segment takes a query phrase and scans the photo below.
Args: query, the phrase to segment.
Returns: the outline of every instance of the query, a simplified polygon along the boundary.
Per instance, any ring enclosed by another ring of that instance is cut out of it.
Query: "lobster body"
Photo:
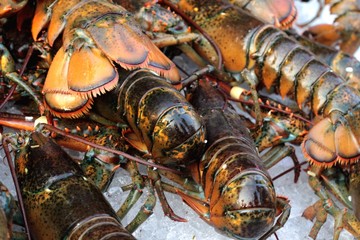
[[[162,78],[147,70],[141,69],[132,72],[121,80],[118,89],[102,97],[96,102],[96,106],[101,114],[108,118],[116,120],[121,119],[125,120],[138,137],[144,142],[155,161],[159,162],[166,165],[187,165],[195,161],[202,152],[204,148],[205,136],[205,130],[202,124],[199,116],[185,98],[174,88]],[[111,110],[106,111],[106,106],[112,106]],[[118,100],[117,105],[114,105],[114,98]],[[114,112],[117,112],[116,119],[114,119]]]
[[[103,237],[118,239],[134,239],[121,225],[117,218],[115,213],[100,191],[91,182],[84,178],[81,170],[77,165],[60,147],[51,140],[36,132],[31,134],[28,144],[20,148],[16,154],[16,170],[31,231],[32,236],[37,239],[62,239],[66,238],[71,239],[99,239]],[[82,203],[86,198],[86,204]]]
[[[282,97],[288,95],[293,97],[301,109],[308,108],[322,120],[314,127],[310,131],[303,144],[304,153],[312,162],[330,166],[338,162],[345,162],[357,160],[360,154],[359,139],[360,131],[358,123],[360,116],[360,97],[357,89],[349,86],[342,78],[337,75],[326,65],[318,60],[315,56],[274,26],[268,25],[227,3],[220,1],[178,1],[177,6],[182,9],[210,35],[219,46],[223,55],[225,68],[231,72],[239,72],[246,68],[253,69],[260,82],[268,89],[275,86]],[[201,49],[202,43],[197,46],[201,54],[211,61],[212,56],[208,55],[208,49]],[[350,144],[342,144],[345,140]]]
[[[204,189],[205,196],[205,200],[208,204],[208,211],[209,219],[205,219],[219,230],[232,237],[241,239],[246,238],[259,238],[271,229],[275,219],[276,207],[276,197],[274,187],[270,178],[259,156],[255,145],[243,123],[238,115],[227,108],[223,108],[225,103],[222,98],[221,94],[217,92],[206,82],[201,81],[200,86],[195,92],[191,102],[202,116],[207,130],[207,149],[201,161],[198,166],[198,171],[199,175],[195,177]]]

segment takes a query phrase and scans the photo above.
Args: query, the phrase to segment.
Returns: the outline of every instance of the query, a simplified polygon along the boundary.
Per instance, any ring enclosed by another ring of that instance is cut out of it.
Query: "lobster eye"
[[[216,223],[220,231],[224,231],[228,235],[238,238],[258,238],[267,232],[273,225],[275,219],[276,209],[276,194],[272,183],[269,178],[257,171],[252,171],[240,175],[231,179],[222,191],[224,196],[217,202],[211,210],[211,216],[212,222]]]

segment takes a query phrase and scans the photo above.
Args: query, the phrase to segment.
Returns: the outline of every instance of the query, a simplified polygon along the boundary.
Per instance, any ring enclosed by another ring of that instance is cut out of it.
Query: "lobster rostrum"
[[[117,85],[119,76],[116,65],[129,70],[137,68],[149,68],[171,80],[179,80],[179,74],[175,66],[151,41],[141,30],[133,18],[133,16],[122,7],[109,1],[57,1],[52,0],[48,1],[38,1],[33,22],[32,31],[33,37],[36,41],[40,31],[48,25],[47,38],[51,46],[62,32],[62,45],[56,54],[49,70],[43,89],[45,101],[54,115],[65,117],[77,117],[87,112],[91,105],[93,97],[112,89]]]
[[[31,234],[35,239],[56,239],[60,238],[77,239],[99,238],[104,237],[130,239],[135,239],[122,226],[117,218],[115,213],[98,188],[90,181],[84,177],[82,172],[78,165],[56,144],[49,138],[36,131],[28,135],[25,135],[11,142],[13,146],[17,149],[15,159],[16,171],[26,212]],[[81,207],[83,199],[87,199],[87,206]]]
[[[191,166],[194,179],[204,188],[204,197],[200,199],[194,198],[179,190],[180,196],[206,221],[219,231],[231,237],[238,239],[265,239],[285,223],[290,212],[290,207],[284,199],[277,198],[271,179],[259,156],[254,143],[239,116],[228,108],[223,108],[225,103],[221,94],[214,89],[208,82],[201,80],[195,92],[191,102],[199,112],[204,120],[207,131],[207,149],[200,162]],[[273,226],[276,216],[276,210],[279,206],[282,212],[277,224]],[[215,126],[222,126],[221,129]]]
[[[356,161],[360,155],[359,140],[359,134],[360,130],[357,123],[360,115],[360,97],[357,89],[351,87],[340,77],[332,72],[328,66],[318,61],[315,56],[289,37],[283,32],[271,25],[265,24],[237,8],[224,1],[176,1],[176,6],[181,9],[205,30],[213,38],[220,48],[224,58],[224,67],[231,72],[239,72],[246,68],[253,69],[260,82],[269,90],[274,85],[282,97],[289,95],[293,97],[301,109],[309,108],[320,120],[309,132],[303,143],[304,154],[312,163],[330,166],[338,162],[346,163]],[[205,44],[198,44],[199,52],[209,60],[214,59],[213,55],[207,55],[210,51],[201,47]]]

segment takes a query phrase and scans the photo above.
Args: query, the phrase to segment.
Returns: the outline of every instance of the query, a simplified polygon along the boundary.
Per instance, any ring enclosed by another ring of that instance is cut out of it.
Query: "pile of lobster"
[[[357,163],[360,156],[360,63],[351,55],[359,44],[359,23],[344,28],[345,22],[358,18],[359,4],[349,0],[332,3],[338,15],[335,31],[339,38],[329,47],[303,36],[291,29],[298,13],[292,0],[201,0],[141,1],[119,0],[60,0],[14,1],[0,0],[0,41],[1,97],[0,125],[22,131],[2,133],[2,145],[11,170],[19,199],[18,204],[1,184],[0,239],[135,239],[131,234],[151,215],[158,197],[165,215],[175,221],[187,221],[175,213],[169,205],[164,192],[176,193],[204,220],[226,236],[237,239],[266,239],[286,224],[291,209],[288,198],[277,195],[268,169],[289,155],[294,163],[295,182],[302,170],[292,145],[301,144],[303,153],[310,165],[307,171],[310,185],[320,200],[304,211],[304,217],[316,220],[309,236],[315,238],[329,214],[335,218],[334,239],[338,239],[343,228],[360,238],[360,168]],[[123,168],[130,174],[132,183],[122,188],[129,191],[125,201],[116,212],[102,195],[117,168]],[[149,192],[146,200],[134,219],[124,228],[120,222],[142,195],[144,188]],[[174,63],[179,54],[197,70],[190,74],[188,63],[182,68]],[[66,152],[64,148],[83,153],[80,160]],[[11,104],[22,114],[10,113],[3,109]],[[24,226],[25,231],[16,231],[15,225]],[[350,210],[343,212],[339,203]],[[336,44],[349,53],[338,50]],[[138,165],[147,167],[139,170]]]

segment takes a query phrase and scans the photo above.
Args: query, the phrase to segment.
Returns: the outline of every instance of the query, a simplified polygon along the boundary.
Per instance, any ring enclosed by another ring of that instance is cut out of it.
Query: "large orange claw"
[[[358,160],[360,157],[360,147],[359,143],[360,139],[359,112],[359,108],[353,112],[351,112],[339,121],[331,121],[330,118],[325,118],[318,123],[310,130],[303,143],[302,146],[304,154],[313,164],[326,167],[330,167],[337,163],[348,164]]]
[[[55,56],[52,64],[48,72],[43,89],[44,99],[45,103],[49,108],[50,112],[54,115],[60,117],[78,117],[88,112],[92,103],[91,97],[90,100],[87,95],[77,94],[69,90],[67,78],[69,68],[70,56],[61,47]]]
[[[52,8],[54,3],[54,0],[38,0],[36,6],[36,8],[34,16],[32,22],[32,28],[31,28],[33,39],[36,41],[39,34],[42,29],[49,23],[52,12]]]
[[[124,15],[114,14],[108,14],[87,28],[87,30],[98,47],[111,59],[126,69],[131,69],[148,67],[166,77],[176,81],[180,78],[177,71],[174,71],[175,66],[151,41],[147,36],[145,36],[132,19],[125,19]]]
[[[113,65],[103,54],[100,50],[96,48],[92,48],[84,47],[79,50],[72,53],[70,57],[69,67],[67,76],[67,80],[69,89],[76,92],[90,94],[94,96],[99,95],[114,88],[116,86],[118,79],[118,74]]]
[[[336,163],[337,157],[336,153],[335,140],[335,134],[332,128],[332,124],[330,119],[326,118],[321,121],[311,128],[308,134],[305,138],[302,145],[303,150],[304,154],[312,163],[331,166]]]
[[[180,77],[179,73],[175,66],[151,41],[142,31],[130,14],[122,7],[106,1],[92,0],[49,1],[39,1],[32,28],[34,39],[50,20],[47,38],[51,46],[63,31],[63,46],[56,55],[48,73],[43,90],[45,97],[46,104],[57,109],[56,112],[62,112],[60,106],[66,114],[56,113],[62,116],[70,116],[70,109],[76,110],[76,116],[87,112],[92,98],[114,88],[117,84],[119,78],[116,67],[113,62],[128,70],[139,68],[148,68],[174,81],[178,81]],[[64,97],[64,103],[60,100]]]

